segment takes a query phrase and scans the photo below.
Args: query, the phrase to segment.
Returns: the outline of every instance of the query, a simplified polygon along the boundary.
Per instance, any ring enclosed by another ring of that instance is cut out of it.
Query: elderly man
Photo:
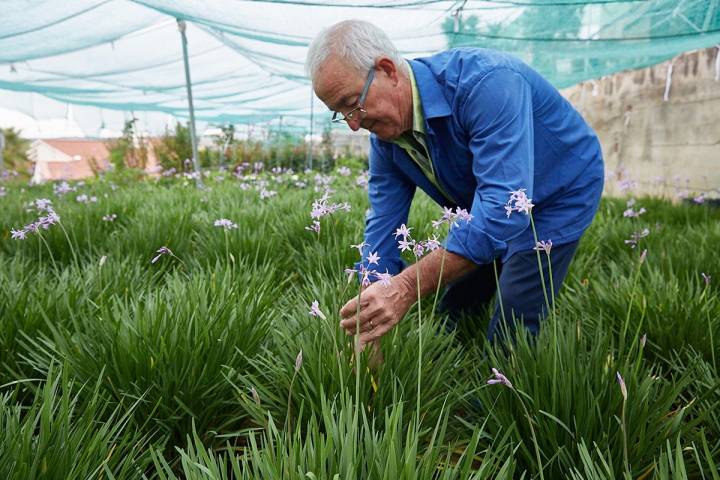
[[[369,211],[363,240],[369,245],[364,253],[377,252],[380,258],[375,270],[395,274],[389,287],[374,283],[363,291],[359,318],[362,346],[379,338],[399,322],[418,298],[416,275],[420,275],[420,296],[435,293],[439,281],[446,288],[440,307],[452,320],[464,313],[481,312],[499,288],[498,301],[487,334],[493,341],[504,320],[521,322],[535,335],[553,297],[546,253],[542,253],[543,282],[536,257],[536,240],[551,241],[552,290],[558,292],[580,238],[595,214],[603,186],[604,170],[601,149],[596,136],[573,107],[538,73],[511,55],[485,49],[456,49],[409,61],[404,60],[384,32],[368,22],[350,20],[338,23],[320,33],[310,47],[306,64],[316,95],[334,112],[334,119],[346,122],[353,131],[363,128],[371,132],[369,162]],[[450,230],[444,245],[405,269],[395,238],[396,229],[407,222],[409,208],[417,186],[443,207],[468,209],[473,219],[460,222]],[[532,226],[530,214],[506,211],[511,191],[532,198]],[[342,328],[355,333],[357,296],[340,309]]]

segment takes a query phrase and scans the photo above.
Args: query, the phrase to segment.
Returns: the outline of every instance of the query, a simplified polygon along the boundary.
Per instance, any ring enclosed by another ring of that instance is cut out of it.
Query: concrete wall
[[[714,47],[683,54],[670,61],[647,68],[624,72],[564,89],[562,93],[581,113],[597,133],[602,144],[606,163],[607,179],[606,194],[647,193],[693,198],[702,193],[707,197],[720,197],[720,84],[716,62],[720,49]],[[668,100],[664,101],[669,64],[673,64]]]

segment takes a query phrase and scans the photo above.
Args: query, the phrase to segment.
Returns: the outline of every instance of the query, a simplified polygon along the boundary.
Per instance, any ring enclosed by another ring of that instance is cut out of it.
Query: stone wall
[[[682,54],[670,61],[647,68],[624,72],[579,84],[563,90],[563,94],[581,113],[596,131],[602,144],[606,163],[607,181],[606,194],[649,193],[677,197],[720,197],[720,86],[718,58],[720,48],[714,47]],[[668,92],[668,74],[672,64],[671,79]]]

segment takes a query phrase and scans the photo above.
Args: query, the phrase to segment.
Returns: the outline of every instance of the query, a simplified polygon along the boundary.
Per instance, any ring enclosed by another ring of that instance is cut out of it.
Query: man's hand
[[[411,307],[417,297],[401,275],[392,278],[389,286],[384,286],[377,282],[372,284],[363,290],[360,296],[361,306],[359,318],[359,325],[360,337],[359,341],[360,351],[364,349],[366,344],[381,337],[399,322]],[[356,296],[345,304],[339,312],[342,319],[340,324],[349,336],[356,334],[357,305],[358,297]]]

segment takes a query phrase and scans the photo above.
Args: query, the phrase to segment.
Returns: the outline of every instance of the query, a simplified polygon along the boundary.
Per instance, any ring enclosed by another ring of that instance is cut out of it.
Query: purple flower
[[[437,238],[434,234],[433,237],[429,238],[425,243],[425,248],[429,251],[433,251],[440,247],[440,243],[438,242]]]
[[[311,231],[316,232],[318,235],[320,232],[320,222],[316,220],[312,222],[312,223],[310,226],[306,226],[305,229]]]
[[[370,276],[371,274],[375,274],[375,270],[370,270],[363,266],[360,267],[361,281],[361,285],[365,287],[369,286],[371,282],[370,280]]]
[[[363,256],[363,248],[370,245],[368,244],[363,241],[359,244],[355,245],[351,245],[350,244],[351,248],[355,248],[358,250],[361,257]]]
[[[348,275],[348,283],[350,283],[357,272],[357,270],[349,268],[344,269],[344,273]]]
[[[152,264],[156,263],[162,255],[169,255],[174,256],[173,252],[168,248],[164,246],[161,247],[161,248],[156,251],[157,255],[151,261]]]
[[[317,301],[313,301],[310,308],[309,314],[312,316],[319,317],[323,319],[326,319],[326,317],[323,313],[319,308],[319,302]]]
[[[410,236],[410,232],[411,228],[409,228],[404,224],[402,224],[400,228],[396,229],[395,236],[396,240],[399,236],[402,236],[404,240],[408,238]]]
[[[491,385],[498,384],[502,384],[510,388],[513,388],[513,386],[506,376],[504,375],[495,368],[491,368],[495,378],[490,378],[492,379],[487,380],[487,384]]]
[[[408,250],[412,250],[415,244],[414,240],[410,240],[408,241],[403,239],[403,240],[398,241],[398,248],[401,249],[401,252]]]
[[[238,228],[237,224],[236,224],[230,220],[225,218],[220,218],[214,222],[214,226],[216,227],[220,227],[226,230],[236,229]]]
[[[391,282],[390,281],[393,275],[388,273],[387,268],[385,273],[376,272],[375,275],[380,284],[385,287],[389,287]]]
[[[337,173],[342,176],[347,176],[351,175],[352,172],[351,171],[348,167],[342,166],[337,169]]]
[[[623,378],[618,371],[616,374],[617,380],[621,390],[624,400],[627,400],[627,390],[626,385]]]
[[[52,210],[52,201],[48,199],[42,198],[38,199],[34,200],[36,201],[30,203],[30,206],[33,206],[40,212],[51,210]]]
[[[641,239],[649,235],[650,231],[648,228],[643,228],[643,230],[636,232],[632,234],[630,239],[624,241],[624,243],[630,245],[632,249],[637,246],[640,240]]]
[[[277,195],[277,192],[272,190],[267,190],[263,188],[260,192],[260,198],[261,200],[269,198],[274,196]]]
[[[425,247],[423,243],[424,242],[419,242],[414,245],[413,250],[414,255],[419,258],[423,256],[425,252]]]
[[[467,210],[459,208],[456,208],[456,215],[458,220],[463,220],[467,222],[469,222],[473,219],[473,215],[468,212]]]
[[[552,242],[553,241],[549,240],[547,242],[543,241],[540,241],[536,242],[536,246],[534,248],[535,251],[539,251],[541,250],[545,251],[545,253],[549,255],[551,251],[552,246]]]
[[[95,196],[89,196],[85,194],[82,194],[76,197],[76,201],[80,203],[93,203],[97,202],[97,197]]]
[[[504,207],[506,211],[506,215],[508,219],[513,211],[521,212],[526,214],[530,214],[534,204],[532,204],[531,199],[526,196],[526,189],[520,189],[515,191],[511,191],[509,199]]]
[[[623,212],[623,216],[627,218],[636,218],[645,213],[646,213],[646,208],[642,207],[637,211],[636,212],[633,208],[629,208]]]
[[[451,209],[447,207],[443,207],[443,213],[442,217],[438,220],[432,221],[433,228],[437,228],[444,224],[450,225],[450,228],[457,226],[457,222],[463,220],[467,222],[472,220],[473,216],[464,209],[457,207],[454,213]]]
[[[47,230],[51,226],[57,223],[61,219],[53,210],[49,210],[47,215],[39,218],[36,225],[42,226],[43,229]]]
[[[377,254],[377,252],[371,252],[369,256],[367,258],[368,264],[371,265],[373,264],[378,265],[380,258]]]
[[[28,232],[24,229],[19,230],[11,229],[11,238],[15,240],[23,240],[25,239]]]
[[[704,194],[702,193],[700,194],[694,198],[693,197],[693,202],[697,204],[703,204],[705,201]]]
[[[103,221],[108,222],[112,222],[117,218],[117,214],[113,214],[115,213],[112,214],[104,215],[102,218]]]
[[[701,275],[704,281],[706,286],[708,286],[710,282],[712,277],[709,275],[707,275],[703,272],[701,272]]]

